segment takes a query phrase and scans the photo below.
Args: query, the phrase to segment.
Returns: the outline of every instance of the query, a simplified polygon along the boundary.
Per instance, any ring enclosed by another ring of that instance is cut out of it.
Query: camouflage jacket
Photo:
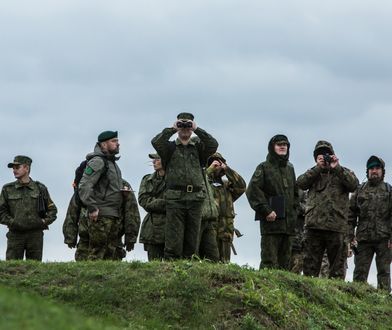
[[[246,192],[247,197],[251,207],[261,216],[260,222],[261,234],[285,234],[294,235],[297,218],[298,198],[298,190],[296,184],[294,167],[289,161],[282,161],[273,155],[269,153],[265,162],[258,165],[251,179]],[[285,218],[276,220],[272,222],[265,221],[265,217],[273,211],[269,203],[270,198],[274,196],[284,196],[285,204]]]
[[[131,188],[130,191],[122,193],[122,203],[120,211],[120,216],[122,220],[122,226],[119,233],[120,239],[125,233],[125,241],[133,243],[137,241],[140,224],[140,216],[136,199],[134,193]],[[75,194],[73,194],[69,204],[63,226],[64,243],[76,246],[77,239],[79,232],[79,220],[82,215],[87,216],[85,208],[78,205],[75,198]],[[131,187],[127,181],[123,180],[123,186]]]
[[[219,217],[230,218],[235,218],[234,203],[246,190],[246,183],[242,177],[235,171],[227,166],[225,174],[228,180],[217,179],[213,177],[213,171],[209,167],[206,171],[209,181],[213,189],[215,201],[218,206],[219,212]]]
[[[68,206],[66,216],[62,227],[64,239],[64,243],[72,246],[76,246],[78,234],[80,211],[81,213],[81,207],[76,203],[75,194],[73,194]]]
[[[87,155],[88,162],[84,173],[79,185],[79,195],[82,202],[87,208],[89,212],[99,209],[99,216],[107,216],[120,217],[120,210],[122,202],[121,187],[122,189],[122,179],[121,172],[116,163],[118,159],[117,157],[105,155],[102,151],[97,143],[93,153]],[[107,158],[107,169],[103,157]]]
[[[309,229],[327,230],[347,234],[348,226],[349,193],[354,191],[358,185],[358,180],[352,171],[339,165],[334,169],[324,173],[320,167],[315,166],[297,178],[298,187],[304,190],[308,190],[308,196],[305,214],[305,227]]]
[[[147,214],[144,219],[142,224],[139,242],[145,244],[164,244],[165,233],[164,235],[166,219],[166,209],[164,195],[166,186],[165,179],[161,177],[155,172],[155,173],[144,176],[140,185],[138,199],[140,205],[146,210]]]
[[[33,230],[39,230],[48,229],[48,226],[56,220],[57,214],[57,209],[50,197],[48,190],[42,183],[32,180],[27,184],[22,184],[17,181],[4,185],[0,197],[0,223],[8,226],[11,231],[22,232]],[[38,200],[40,193],[42,190],[46,196],[48,202],[47,205],[48,210],[45,218],[43,220],[38,213]]]
[[[299,194],[299,206],[297,220],[295,230],[295,239],[294,239],[292,247],[293,251],[302,251],[303,249],[304,232],[305,214],[306,208],[307,192],[300,189],[298,190]]]
[[[391,187],[383,181],[375,185],[373,185],[367,182],[359,186],[350,199],[349,221],[350,227],[350,238],[354,238],[354,230],[356,227],[356,237],[357,241],[378,241],[384,239],[392,239],[392,198]]]
[[[205,191],[204,175],[202,169],[205,165],[209,156],[216,152],[218,145],[217,141],[209,134],[200,128],[197,128],[194,132],[198,137],[192,137],[190,141],[187,145],[183,145],[178,138],[174,143],[169,141],[170,137],[177,132],[174,128],[166,128],[152,140],[152,144],[161,158],[166,171],[166,182],[167,186],[166,199],[178,200],[180,199],[197,200],[201,200],[205,198]],[[192,186],[196,191],[188,193],[184,192],[187,186]]]
[[[130,191],[122,192],[122,205],[120,215],[121,220],[122,218],[122,227],[119,233],[119,237],[125,236],[125,244],[130,243],[136,243],[139,232],[140,226],[140,215],[136,198],[134,193],[129,183],[123,180],[123,186],[126,186],[130,188]]]

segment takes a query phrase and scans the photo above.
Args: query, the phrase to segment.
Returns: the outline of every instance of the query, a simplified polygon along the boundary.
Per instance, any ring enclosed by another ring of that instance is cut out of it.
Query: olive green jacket
[[[296,183],[295,171],[293,166],[290,162],[279,159],[276,155],[269,153],[265,162],[258,165],[248,185],[246,193],[250,206],[256,211],[256,215],[259,215],[260,224],[261,234],[282,234],[295,235],[295,229],[297,218],[297,211],[299,206],[298,197],[298,189]],[[283,196],[285,203],[285,218],[269,222],[265,219],[273,210],[270,205],[270,198],[274,196]]]
[[[152,139],[152,144],[161,158],[167,174],[165,174],[167,187],[166,199],[181,200],[185,198],[189,200],[201,200],[205,198],[205,190],[204,175],[202,169],[211,155],[216,152],[219,143],[209,134],[201,128],[197,128],[194,132],[198,137],[192,137],[190,141],[187,145],[183,145],[178,138],[175,142],[169,141],[170,137],[177,132],[174,128],[165,128],[162,132]],[[196,191],[188,193],[177,189],[179,186],[184,188],[191,185]]]
[[[79,184],[79,195],[82,202],[90,213],[98,209],[99,209],[99,216],[107,216],[120,217],[122,198],[121,190],[122,186],[122,177],[121,172],[116,162],[118,158],[113,156],[105,155],[97,143],[93,153],[87,155],[88,163]],[[104,160],[102,159],[104,156],[107,160],[107,168]]]
[[[165,236],[166,210],[164,195],[166,185],[164,177],[160,177],[156,172],[144,176],[140,185],[138,197],[139,204],[144,208],[147,213],[143,221],[140,234],[139,242],[145,244],[163,244]]]
[[[46,186],[39,182],[31,180],[28,184],[22,184],[18,181],[17,181],[4,185],[0,197],[0,223],[8,226],[11,231],[21,232],[25,232],[33,230],[41,230],[48,229],[48,226],[56,220],[57,216],[57,209],[50,196]],[[37,206],[40,193],[40,189],[44,192],[47,197],[48,203],[48,210],[44,220],[39,216]]]

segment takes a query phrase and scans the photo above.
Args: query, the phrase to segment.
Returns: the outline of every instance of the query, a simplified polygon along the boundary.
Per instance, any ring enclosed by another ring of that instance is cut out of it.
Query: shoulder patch
[[[90,175],[95,171],[91,168],[93,167],[87,166],[84,172],[85,174]]]
[[[254,174],[255,177],[260,177],[262,175],[262,171],[259,169],[257,169]]]

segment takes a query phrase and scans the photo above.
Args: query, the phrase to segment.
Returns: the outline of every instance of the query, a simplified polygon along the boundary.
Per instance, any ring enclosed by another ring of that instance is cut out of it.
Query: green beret
[[[385,167],[385,163],[382,159],[378,157],[373,155],[368,160],[366,166],[367,169],[370,169],[376,167],[380,167],[384,169]]]
[[[191,113],[183,112],[179,114],[178,113],[177,119],[180,120],[192,120],[193,122],[194,118],[194,117]]]
[[[21,155],[19,155],[14,157],[14,161],[13,162],[8,164],[8,168],[11,168],[15,165],[20,165],[25,164],[31,166],[32,160],[30,157]]]
[[[161,157],[156,153],[151,153],[148,155],[150,159],[161,159]]]
[[[111,139],[119,137],[118,136],[118,132],[116,131],[105,131],[101,133],[100,133],[98,137],[98,142],[103,142]]]

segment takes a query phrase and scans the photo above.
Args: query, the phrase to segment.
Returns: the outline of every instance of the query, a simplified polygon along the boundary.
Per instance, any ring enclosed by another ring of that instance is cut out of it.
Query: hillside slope
[[[24,292],[45,297],[49,304],[59,306],[66,304],[65,309],[77,308],[83,323],[87,317],[99,318],[105,322],[97,321],[104,329],[110,324],[115,328],[144,329],[265,329],[281,328],[288,329],[392,329],[392,297],[381,293],[369,286],[328,280],[312,279],[281,271],[264,270],[258,271],[233,265],[218,265],[197,261],[193,262],[183,261],[170,263],[112,262],[57,263],[15,262],[4,262],[0,263],[0,285],[14,288],[12,292]],[[20,304],[16,301],[10,306],[4,307],[4,302],[0,305],[2,310],[7,310],[7,315],[18,312]],[[47,301],[37,300],[38,310],[48,310]],[[6,326],[4,316],[0,324]],[[23,299],[19,295],[12,299]],[[48,325],[47,329],[54,329]]]

